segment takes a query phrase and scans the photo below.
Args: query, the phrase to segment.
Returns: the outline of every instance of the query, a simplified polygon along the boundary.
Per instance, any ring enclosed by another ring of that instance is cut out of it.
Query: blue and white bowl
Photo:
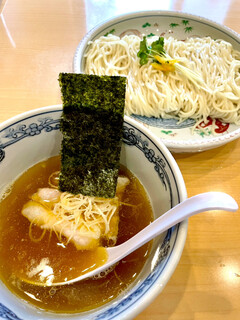
[[[137,279],[130,285],[128,289],[111,302],[91,311],[74,314],[57,314],[39,309],[16,296],[6,288],[4,284],[0,282],[0,319],[25,320],[56,319],[89,319],[105,319],[132,319],[151,303],[163,289],[177,266],[184,246],[187,233],[187,221],[183,221],[154,240],[150,255]],[[131,118],[125,116],[124,123],[124,137],[122,147],[121,162],[137,176],[144,186],[152,203],[153,211],[156,218],[183,200],[187,197],[186,189],[182,175],[174,159],[166,147],[147,129],[143,125]],[[61,138],[59,127],[59,122],[63,106],[59,105],[36,109],[17,116],[5,122],[0,125],[0,194],[24,171],[38,162],[58,154],[60,150]]]

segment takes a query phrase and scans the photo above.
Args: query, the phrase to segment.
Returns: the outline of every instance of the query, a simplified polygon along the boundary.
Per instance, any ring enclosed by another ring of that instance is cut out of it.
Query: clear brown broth
[[[24,262],[31,263],[32,259],[49,258],[54,257],[52,264],[62,263],[62,267],[69,268],[73,262],[80,258],[81,254],[71,243],[65,247],[61,246],[55,234],[47,232],[41,241],[33,242],[29,236],[29,229],[30,223],[21,213],[22,208],[32,194],[39,188],[48,186],[48,177],[60,168],[60,160],[58,156],[39,163],[28,170],[15,181],[9,194],[0,202],[0,277],[9,289],[17,295],[38,307],[49,311],[74,313],[92,309],[106,303],[115,298],[126,289],[136,278],[140,272],[147,258],[152,244],[148,243],[121,261],[114,270],[102,278],[86,280],[70,285],[55,287],[41,287],[20,281],[17,275],[23,272]],[[118,239],[117,244],[124,242],[150,223],[154,217],[147,194],[138,179],[122,165],[119,173],[129,177],[130,181],[123,198],[123,202],[134,206],[122,205],[119,212],[120,218]],[[42,230],[35,226],[34,231],[36,237],[41,235]]]

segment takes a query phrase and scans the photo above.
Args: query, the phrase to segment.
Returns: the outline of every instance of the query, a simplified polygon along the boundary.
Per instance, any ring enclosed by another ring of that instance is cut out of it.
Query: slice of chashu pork
[[[54,231],[60,240],[64,239],[68,242],[72,242],[78,250],[86,250],[93,249],[101,245],[103,241],[110,245],[114,245],[117,241],[119,218],[119,209],[121,200],[124,192],[130,181],[127,177],[119,176],[118,179],[115,198],[111,199],[106,199],[94,197],[89,197],[81,195],[75,195],[65,192],[61,192],[53,188],[42,188],[38,190],[24,206],[21,213],[32,223],[43,229]]]

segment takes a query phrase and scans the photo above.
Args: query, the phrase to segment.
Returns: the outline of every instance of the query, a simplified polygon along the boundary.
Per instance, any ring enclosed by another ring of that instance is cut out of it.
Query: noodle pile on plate
[[[164,49],[170,57],[178,60],[180,64],[201,75],[205,85],[197,86],[183,75],[177,71],[165,73],[153,68],[149,62],[141,67],[137,55],[141,40],[138,36],[130,35],[121,38],[114,35],[109,35],[90,42],[85,57],[85,72],[89,74],[106,75],[124,75],[128,77],[125,112],[127,115],[134,114],[150,117],[177,118],[180,122],[190,118],[194,119],[198,122],[207,121],[207,117],[218,119],[228,123],[240,124],[240,52],[234,50],[231,44],[222,40],[214,40],[210,37],[198,38],[190,38],[184,41],[177,40],[171,37],[165,39]],[[149,44],[157,38],[153,37],[148,39]]]

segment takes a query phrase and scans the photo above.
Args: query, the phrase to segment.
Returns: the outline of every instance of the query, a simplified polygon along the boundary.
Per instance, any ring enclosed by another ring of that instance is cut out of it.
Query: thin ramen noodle
[[[199,122],[206,121],[208,117],[221,120],[228,123],[240,124],[240,52],[234,50],[231,44],[222,40],[214,40],[210,37],[198,38],[190,38],[184,41],[177,40],[171,37],[165,39],[165,50],[170,57],[178,60],[180,64],[201,75],[205,86],[197,86],[178,71],[164,73],[153,68],[149,62],[141,67],[137,55],[141,39],[135,35],[129,35],[122,38],[114,35],[108,35],[107,37],[103,36],[92,42],[90,41],[86,56],[85,72],[90,74],[105,75],[124,75],[128,77],[125,113],[129,115],[134,114],[150,117],[177,118],[180,122],[191,117]],[[152,37],[149,43],[157,39]]]

